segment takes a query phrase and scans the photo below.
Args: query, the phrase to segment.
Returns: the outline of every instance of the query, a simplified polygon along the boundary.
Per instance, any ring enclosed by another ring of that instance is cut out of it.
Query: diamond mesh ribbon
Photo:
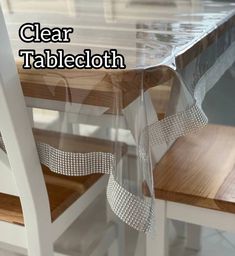
[[[69,152],[63,151],[53,147],[46,143],[36,142],[36,144],[39,156],[40,162],[46,166],[52,171],[56,173],[68,176],[83,176],[92,174],[97,173],[110,174],[115,166],[115,156],[110,153],[100,152],[78,153]],[[0,148],[6,152],[6,149],[2,138],[0,133]]]
[[[153,145],[165,143],[168,143],[175,140],[177,138],[193,132],[195,132],[206,125],[208,121],[207,117],[197,104],[196,104],[183,111],[167,117],[148,126],[147,133],[149,134],[150,144]]]
[[[66,152],[55,148],[45,143],[38,142],[37,147],[41,163],[47,166],[52,171],[63,175],[72,176],[82,176],[91,174],[95,173],[99,173],[110,174],[115,166],[115,157],[112,153],[98,152],[80,153]]]
[[[126,223],[137,230],[144,232],[148,232],[151,230],[154,213],[153,202],[152,198],[147,198],[143,200],[124,189],[115,179],[111,172],[110,176],[107,189],[107,199],[109,203],[111,208],[116,215]]]

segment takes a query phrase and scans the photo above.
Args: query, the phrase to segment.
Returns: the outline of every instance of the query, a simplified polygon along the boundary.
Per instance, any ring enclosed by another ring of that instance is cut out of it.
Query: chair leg
[[[185,223],[180,221],[172,220],[172,223],[175,229],[177,236],[181,238],[185,238],[186,234],[185,233]]]
[[[146,256],[168,256],[168,224],[169,220],[167,219],[166,212],[166,201],[160,200],[155,200],[155,213],[156,217],[155,224],[155,234],[147,234],[146,241]]]
[[[42,238],[41,241],[35,241],[34,237],[32,235],[32,239],[28,239],[28,256],[53,256],[54,254],[53,249],[53,245],[51,240],[47,239]]]
[[[27,255],[30,256],[53,256],[54,252],[54,248],[53,243],[51,232],[51,223],[48,223],[46,217],[44,220],[40,218],[38,225],[33,225],[33,221],[28,218],[25,222],[26,233],[27,239]]]
[[[199,251],[201,247],[201,226],[192,224],[188,224],[186,225],[187,229],[186,247],[186,248]]]
[[[115,238],[113,243],[110,246],[107,252],[107,256],[122,256],[126,255],[125,252],[125,224],[120,220],[115,215],[110,208],[110,207],[107,201],[106,204],[106,212],[107,222],[114,222],[117,228],[116,238]]]

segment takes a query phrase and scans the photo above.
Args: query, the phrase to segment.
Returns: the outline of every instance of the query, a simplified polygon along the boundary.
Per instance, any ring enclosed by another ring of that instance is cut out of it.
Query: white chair
[[[155,196],[156,200],[155,209],[157,215],[155,224],[156,236],[147,235],[147,247],[146,245],[147,256],[168,256],[169,241],[168,226],[169,220],[175,220],[187,223],[187,228],[186,247],[195,250],[199,250],[201,241],[200,232],[200,226],[204,226],[223,231],[234,232],[235,228],[234,214],[235,212],[234,188],[235,162],[235,128],[231,126],[215,125],[210,124],[206,128],[202,129],[196,134],[187,135],[178,139],[156,166],[154,171],[155,189]],[[187,157],[183,154],[187,151]]]
[[[75,191],[79,190],[79,186],[83,186],[78,177],[71,181],[72,177],[68,178],[52,174],[45,168],[43,174],[36,147],[22,92],[18,75],[2,13],[0,9],[0,109],[0,130],[7,153],[0,149],[0,208],[3,204],[6,209],[0,209],[0,243],[0,247],[10,248],[18,252],[24,253],[27,251],[29,256],[39,256],[62,255],[59,253],[54,253],[53,246],[54,241],[61,235],[86,208],[106,187],[107,178],[103,176],[96,178],[92,185],[85,188],[86,192],[81,194],[59,213],[51,213],[53,206],[49,204],[48,192],[48,188],[51,184],[55,186],[62,183],[61,187],[70,182],[77,183]],[[91,251],[90,255],[104,255],[109,246],[113,241],[116,235],[116,230],[114,225],[109,225],[105,236],[110,241],[106,243],[101,239],[102,245],[96,250]],[[55,196],[59,195],[59,187]],[[47,187],[45,184],[46,179]]]

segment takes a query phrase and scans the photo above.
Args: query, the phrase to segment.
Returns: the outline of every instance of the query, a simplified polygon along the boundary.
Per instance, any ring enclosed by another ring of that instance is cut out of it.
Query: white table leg
[[[168,224],[169,220],[167,219],[166,210],[166,201],[160,200],[155,200],[155,206],[156,220],[155,224],[156,234],[147,234],[146,243],[146,256],[168,256]]]
[[[117,234],[116,232],[116,237],[114,241],[110,246],[108,250],[106,255],[109,256],[118,256],[125,255],[125,224],[120,220],[118,218],[112,211],[107,201],[106,204],[106,210],[107,222],[114,222],[116,226]]]
[[[172,220],[172,223],[175,229],[177,236],[181,238],[185,238],[186,233],[185,230],[185,223],[180,221],[174,220]]]
[[[186,227],[187,233],[186,244],[186,248],[194,250],[200,250],[201,246],[201,226],[192,224],[187,224]]]

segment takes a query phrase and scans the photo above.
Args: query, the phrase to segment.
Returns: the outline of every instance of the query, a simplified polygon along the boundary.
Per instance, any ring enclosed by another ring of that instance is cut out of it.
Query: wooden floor
[[[235,213],[235,128],[226,126],[209,125],[197,134],[189,135],[178,139],[167,153],[157,165],[154,172],[155,190],[156,198],[177,202],[228,212]]]

